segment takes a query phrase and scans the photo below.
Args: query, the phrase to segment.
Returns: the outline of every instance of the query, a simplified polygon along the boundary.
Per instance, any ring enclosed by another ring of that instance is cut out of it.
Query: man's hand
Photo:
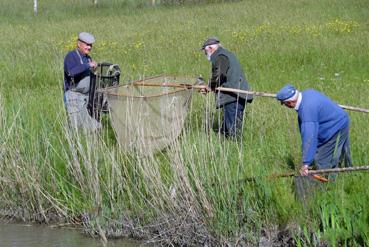
[[[303,164],[300,169],[300,175],[303,176],[307,176],[308,174],[308,167],[310,167],[306,164]]]
[[[204,84],[204,88],[201,88],[200,91],[201,94],[206,94],[211,91],[210,87],[209,87],[205,85]]]
[[[202,94],[206,94],[212,90],[205,84],[205,81],[203,77],[201,76],[200,76],[196,79],[197,85],[202,86],[204,87],[200,89],[200,93]]]
[[[90,69],[91,67],[94,71],[96,69],[97,65],[97,63],[93,60],[92,59],[89,63]]]
[[[205,81],[203,77],[201,76],[199,76],[199,78],[198,76],[196,80],[197,84],[198,85],[205,85]]]

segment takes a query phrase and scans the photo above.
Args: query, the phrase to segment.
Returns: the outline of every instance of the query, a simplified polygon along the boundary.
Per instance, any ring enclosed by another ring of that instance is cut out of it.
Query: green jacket
[[[241,66],[235,55],[227,50],[221,47],[220,47],[211,55],[210,59],[212,64],[212,76],[209,82],[209,86],[213,89],[220,86],[230,88],[245,90],[249,90],[250,88],[248,83],[246,80],[245,75]],[[254,95],[248,94],[235,93],[221,92],[216,92],[216,104],[217,108],[223,107],[225,105],[237,101],[239,97],[243,99],[247,102],[251,103]]]

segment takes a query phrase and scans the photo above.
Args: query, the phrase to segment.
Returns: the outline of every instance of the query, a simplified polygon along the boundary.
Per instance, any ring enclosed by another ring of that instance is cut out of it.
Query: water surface
[[[100,247],[104,246],[100,240],[91,238],[82,234],[78,229],[58,228],[41,225],[15,224],[10,224],[0,223],[0,246],[3,247]],[[109,240],[106,246],[109,247],[136,247],[140,245],[140,241],[126,240],[118,239],[120,240]]]

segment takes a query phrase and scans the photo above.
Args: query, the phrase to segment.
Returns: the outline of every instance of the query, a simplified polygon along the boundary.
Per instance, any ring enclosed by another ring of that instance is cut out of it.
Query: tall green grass
[[[97,40],[92,56],[99,61],[109,61],[119,64],[122,69],[122,81],[126,82],[147,76],[165,73],[192,76],[209,75],[210,65],[198,49],[206,37],[216,35],[221,39],[223,45],[236,53],[254,90],[275,92],[288,81],[301,89],[316,88],[342,104],[369,108],[368,33],[368,1],[361,0],[354,3],[340,0],[328,0],[316,2],[296,1],[247,1],[206,5],[192,5],[151,8],[128,4],[124,1],[101,1],[97,9],[89,1],[41,1],[39,16],[33,16],[32,7],[17,1],[1,1],[0,76],[1,97],[0,106],[0,174],[2,214],[27,220],[50,222],[58,218],[84,226],[89,233],[105,236],[131,236],[141,238],[151,238],[153,242],[195,245],[205,244],[243,243],[254,244],[266,238],[273,242],[276,229],[289,231],[296,245],[368,245],[367,174],[339,176],[338,180],[317,193],[305,207],[294,197],[293,180],[289,178],[269,179],[270,174],[296,170],[300,161],[300,141],[295,112],[282,107],[272,99],[258,98],[247,108],[242,141],[234,142],[205,131],[209,115],[217,116],[212,96],[194,95],[185,127],[181,136],[171,147],[154,156],[142,158],[140,154],[122,152],[117,145],[110,130],[106,129],[99,135],[72,132],[68,129],[62,98],[63,58],[67,51],[74,48],[77,33],[81,31],[93,32]],[[369,160],[367,114],[351,112],[351,146],[354,165],[367,165]]]

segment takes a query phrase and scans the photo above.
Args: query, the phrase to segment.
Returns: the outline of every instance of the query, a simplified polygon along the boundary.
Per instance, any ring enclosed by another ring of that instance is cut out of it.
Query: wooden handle
[[[204,85],[194,85],[186,83],[173,83],[169,82],[165,83],[155,83],[147,82],[146,84],[145,80],[141,80],[133,83],[129,86],[144,86],[165,87],[173,87],[180,88],[195,89],[199,89],[199,90],[208,88]],[[262,97],[276,98],[276,94],[263,92],[251,91],[222,87],[218,87],[214,89],[217,91],[224,92],[228,92],[246,94]],[[369,109],[362,108],[344,105],[338,105],[342,108],[347,110],[365,113],[369,113]]]
[[[219,87],[214,90],[225,92],[241,93],[246,94],[251,94],[255,96],[267,97],[276,98],[276,94],[260,92],[250,91],[243,90],[230,88],[220,87]],[[347,110],[365,113],[369,113],[369,109],[362,108],[344,105],[338,105],[342,108]]]

